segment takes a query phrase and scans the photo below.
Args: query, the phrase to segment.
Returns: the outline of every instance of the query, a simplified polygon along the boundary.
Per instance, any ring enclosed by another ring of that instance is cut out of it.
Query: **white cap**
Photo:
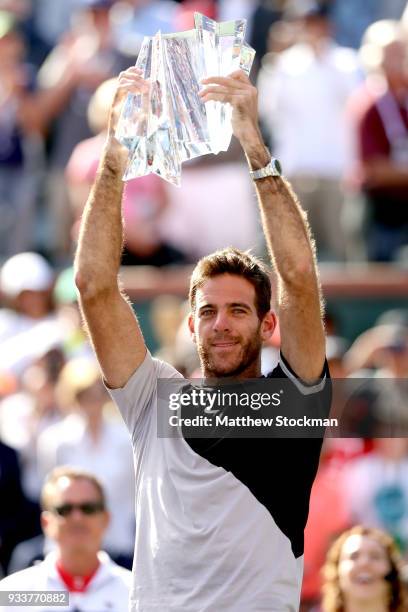
[[[34,252],[24,252],[11,257],[4,264],[1,269],[0,276],[0,287],[3,293],[11,297],[17,297],[23,290],[39,291],[43,291],[51,288],[54,280],[54,274],[52,269],[44,257]]]

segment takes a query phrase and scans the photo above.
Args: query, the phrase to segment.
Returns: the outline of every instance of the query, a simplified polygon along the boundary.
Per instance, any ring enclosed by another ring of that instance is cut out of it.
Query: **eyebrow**
[[[244,309],[250,312],[251,311],[251,307],[247,303],[239,302],[231,302],[226,304],[226,306],[230,308],[239,307]],[[218,307],[214,304],[210,303],[206,303],[202,305],[201,305],[198,310],[199,312],[204,309],[207,308],[214,308]]]

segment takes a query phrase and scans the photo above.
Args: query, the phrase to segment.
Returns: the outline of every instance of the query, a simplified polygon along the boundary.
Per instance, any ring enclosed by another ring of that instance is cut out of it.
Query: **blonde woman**
[[[390,536],[377,529],[360,526],[356,526],[343,533],[332,545],[328,552],[323,571],[324,580],[322,588],[322,612],[403,612],[408,610],[408,604],[401,576],[401,558],[394,542]]]

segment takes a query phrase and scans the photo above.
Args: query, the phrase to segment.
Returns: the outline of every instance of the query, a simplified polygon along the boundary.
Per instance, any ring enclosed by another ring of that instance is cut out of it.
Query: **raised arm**
[[[321,375],[325,356],[325,341],[320,290],[314,248],[306,216],[288,182],[283,178],[274,176],[256,180],[255,185],[259,203],[263,228],[271,259],[278,276],[278,312],[281,334],[281,351],[297,375],[306,382],[313,382]],[[263,142],[258,125],[258,114],[257,91],[243,71],[238,71],[227,77],[212,77],[203,81],[205,87],[201,94],[204,101],[213,100],[228,102],[233,106],[233,132],[240,142],[252,170],[257,170],[266,166],[270,160],[270,155]]]
[[[108,134],[100,162],[97,176],[83,213],[75,262],[76,284],[80,294],[80,308],[104,377],[109,386],[113,388],[122,387],[142,362],[146,353],[145,343],[139,326],[130,304],[120,289],[118,277],[123,243],[122,210],[121,206],[123,187],[122,177],[127,161],[127,150],[118,143],[114,136],[117,121],[124,96],[130,91],[140,91],[144,83],[134,67],[124,72],[119,76],[117,90],[111,111]]]

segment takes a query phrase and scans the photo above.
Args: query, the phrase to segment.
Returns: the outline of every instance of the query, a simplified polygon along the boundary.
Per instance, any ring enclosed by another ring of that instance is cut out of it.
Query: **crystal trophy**
[[[148,85],[145,91],[137,95],[129,94],[124,102],[115,137],[129,149],[129,162],[123,177],[125,181],[148,174],[152,172],[179,187],[181,179],[181,167],[183,162],[209,153],[217,154],[228,149],[232,135],[231,119],[232,107],[227,103],[212,101],[204,103],[199,96],[202,79],[211,76],[225,76],[240,68],[249,75],[256,52],[244,42],[246,20],[238,20],[218,23],[199,13],[195,13],[195,28],[189,31],[163,35],[160,31],[154,37],[145,37],[136,63]]]

